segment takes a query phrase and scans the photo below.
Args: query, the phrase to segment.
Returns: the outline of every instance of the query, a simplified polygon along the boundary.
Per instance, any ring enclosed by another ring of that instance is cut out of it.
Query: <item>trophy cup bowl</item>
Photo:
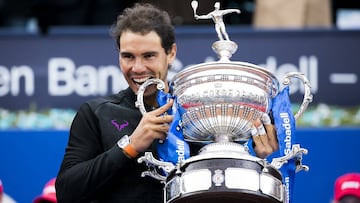
[[[196,142],[221,142],[225,141],[246,142],[250,136],[253,121],[261,117],[264,113],[268,113],[271,106],[271,99],[276,96],[279,90],[279,83],[273,74],[262,68],[249,63],[239,62],[221,62],[204,63],[187,68],[175,75],[174,79],[170,83],[173,89],[173,94],[177,99],[179,105],[183,108],[185,113],[182,115],[183,129],[183,133],[187,141]]]
[[[248,141],[251,135],[251,129],[254,121],[260,118],[265,113],[269,113],[272,104],[272,100],[279,92],[280,85],[278,79],[269,71],[259,66],[250,63],[242,62],[218,61],[195,65],[178,72],[170,82],[173,96],[177,98],[177,102],[184,112],[182,115],[183,133],[186,141],[193,142],[211,143],[216,142],[235,142],[243,144]],[[298,72],[289,72],[284,76],[282,84],[289,85],[291,78],[297,78],[302,80],[305,90],[303,102],[294,118],[299,118],[307,106],[312,99],[309,82],[303,74]],[[142,113],[147,113],[143,104],[143,93],[148,85],[158,84],[158,89],[163,89],[165,86],[164,82],[158,79],[150,79],[139,88],[137,105]]]

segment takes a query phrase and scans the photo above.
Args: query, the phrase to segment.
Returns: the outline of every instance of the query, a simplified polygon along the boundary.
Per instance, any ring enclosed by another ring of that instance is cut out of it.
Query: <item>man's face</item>
[[[166,82],[167,77],[168,65],[172,63],[176,56],[176,45],[174,44],[170,53],[166,54],[165,50],[161,45],[161,41],[160,37],[155,33],[157,32],[152,31],[144,35],[140,33],[135,33],[130,31],[126,31],[121,34],[120,40],[120,44],[119,63],[123,74],[128,83],[130,88],[136,93],[141,85],[147,80],[151,78],[157,78],[162,80]],[[147,88],[144,95],[145,97],[153,95],[157,92],[156,86],[152,85]],[[166,91],[168,91],[168,87],[166,87]]]

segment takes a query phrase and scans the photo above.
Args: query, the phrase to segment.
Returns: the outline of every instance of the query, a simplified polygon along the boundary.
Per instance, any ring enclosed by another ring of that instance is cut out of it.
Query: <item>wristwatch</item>
[[[118,147],[122,149],[126,156],[128,156],[130,158],[134,158],[139,154],[133,147],[130,142],[130,139],[128,135],[124,135],[121,139],[119,139],[117,143]]]

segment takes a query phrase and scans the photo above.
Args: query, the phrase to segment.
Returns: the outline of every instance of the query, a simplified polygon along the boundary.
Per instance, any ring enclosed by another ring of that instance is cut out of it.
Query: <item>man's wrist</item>
[[[126,156],[130,158],[134,158],[139,154],[133,146],[130,141],[130,139],[128,135],[124,135],[117,143],[118,147],[123,151]]]
[[[130,158],[134,158],[139,154],[135,149],[131,143],[128,144],[128,145],[123,148],[123,151],[125,154],[126,155]]]

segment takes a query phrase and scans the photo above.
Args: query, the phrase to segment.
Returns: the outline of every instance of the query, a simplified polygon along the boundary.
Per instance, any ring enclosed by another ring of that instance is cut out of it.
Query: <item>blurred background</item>
[[[116,17],[126,8],[137,2],[150,2],[168,11],[175,26],[178,49],[178,55],[169,75],[169,80],[179,71],[193,64],[218,60],[210,45],[217,40],[213,22],[209,20],[194,20],[190,0],[13,0],[0,0],[0,178],[4,185],[4,190],[18,202],[31,202],[32,198],[41,193],[42,187],[50,178],[56,176],[67,140],[68,130],[79,106],[88,99],[118,92],[127,86],[118,67],[118,56],[114,42],[109,33],[110,26],[116,21]],[[254,63],[268,69],[280,80],[286,72],[295,71],[303,72],[310,81],[314,98],[305,113],[297,121],[298,132],[297,141],[310,151],[303,159],[305,164],[310,166],[310,172],[300,172],[297,177],[295,191],[294,203],[313,202],[329,202],[332,197],[332,185],[338,175],[352,171],[360,172],[360,162],[356,156],[360,151],[360,80],[360,63],[358,59],[360,51],[360,1],[351,0],[199,0],[198,15],[206,14],[214,10],[214,2],[220,2],[221,9],[236,8],[241,9],[241,14],[229,14],[223,17],[231,40],[238,44],[238,51],[233,55],[232,60]],[[299,81],[294,81],[290,87],[293,112],[297,111],[302,101],[304,92]]]
[[[30,32],[40,32],[46,36],[50,27],[55,26],[68,26],[72,25],[81,26],[107,26],[113,23],[117,16],[123,9],[132,5],[137,2],[150,2],[168,11],[172,16],[173,21],[175,25],[211,24],[213,22],[207,21],[195,21],[190,6],[190,0],[175,1],[161,0],[55,0],[51,1],[47,0],[0,0],[0,26],[3,28],[24,29]],[[267,1],[265,0],[223,0],[219,1],[223,9],[230,8],[237,8],[242,11],[241,16],[233,15],[227,15],[225,18],[226,24],[248,26],[281,27],[302,27],[337,26],[343,19],[344,15],[352,13],[354,17],[358,16],[360,5],[359,1],[349,0],[296,0],[289,2],[282,0]],[[203,13],[211,11],[215,2],[214,0],[200,1],[199,13]],[[346,21],[354,20],[353,23],[359,26],[355,19],[348,17]]]

